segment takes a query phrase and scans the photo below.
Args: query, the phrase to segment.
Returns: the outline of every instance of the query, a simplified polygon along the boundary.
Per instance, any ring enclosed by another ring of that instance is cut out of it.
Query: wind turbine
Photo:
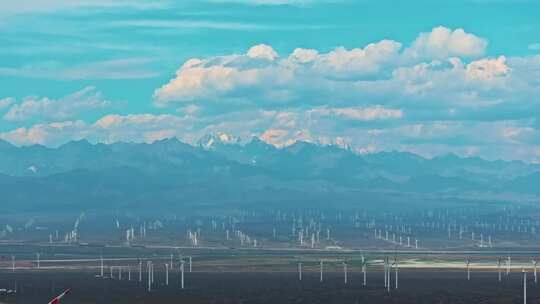
[[[363,254],[362,257],[362,264],[363,280],[363,286],[366,286],[367,280],[366,274],[367,270],[367,262]]]
[[[151,261],[148,261],[147,264],[148,281],[148,292],[151,292],[152,279],[151,276],[151,268],[152,266]]]
[[[62,294],[61,294],[55,298],[48,302],[48,304],[59,304],[61,299],[65,296],[70,292],[70,289],[65,290]]]
[[[386,257],[386,261],[387,267],[386,266],[387,276],[387,292],[390,293],[391,283],[391,266],[389,257]]]
[[[184,289],[184,263],[185,263],[183,259],[182,258],[180,267],[181,273],[181,289]]]
[[[139,282],[142,282],[142,260],[139,260]]]
[[[103,278],[104,274],[104,265],[103,256],[100,256],[100,277]]]
[[[537,284],[537,261],[535,257],[532,258],[532,259],[534,275],[534,283]]]
[[[343,265],[344,277],[344,284],[347,284],[348,283],[348,279],[347,275],[348,277],[347,261],[345,261],[347,260],[343,261]]]
[[[167,287],[169,284],[169,264],[166,263],[165,266],[166,275],[165,278],[165,283]]]
[[[383,267],[384,277],[384,286],[386,289],[387,283],[387,272],[386,267],[387,269],[387,263],[386,258],[385,256],[383,261],[384,263]]]
[[[398,259],[396,255],[394,258],[395,275],[395,289],[398,289],[398,270],[399,268]]]
[[[320,263],[320,282],[323,282],[323,261],[321,258]]]
[[[471,262],[469,257],[467,257],[465,263],[466,261],[467,275],[467,280],[470,280],[470,262]]]
[[[302,263],[300,260],[298,263],[298,269],[299,281],[302,281]]]
[[[523,278],[523,303],[526,304],[527,304],[527,273],[524,268],[523,270],[522,268]]]
[[[506,276],[510,276],[509,275],[511,268],[511,257],[509,256],[507,257],[506,266],[507,266],[506,269]]]
[[[497,261],[498,278],[498,282],[501,282],[501,258],[499,257]]]

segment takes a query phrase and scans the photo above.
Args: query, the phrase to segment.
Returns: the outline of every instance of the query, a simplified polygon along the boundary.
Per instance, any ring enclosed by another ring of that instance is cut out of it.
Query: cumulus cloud
[[[278,55],[275,50],[271,47],[267,45],[263,44],[259,44],[254,46],[249,49],[246,55],[250,58],[257,59],[263,59],[272,61],[278,57]]]
[[[458,108],[447,112],[459,115],[462,107],[476,107],[499,103],[506,98],[517,99],[516,91],[523,92],[524,88],[537,91],[539,86],[532,83],[524,69],[532,69],[524,64],[512,68],[513,61],[503,56],[482,58],[487,44],[486,40],[463,30],[438,27],[429,32],[421,34],[405,49],[399,41],[383,40],[360,47],[350,49],[338,47],[325,53],[314,49],[295,48],[290,54],[280,54],[270,46],[264,44],[252,46],[245,54],[232,54],[207,58],[195,58],[187,60],[177,71],[175,77],[154,92],[154,102],[161,107],[177,107],[184,104],[221,105],[223,109],[234,109],[239,106],[246,106],[272,108],[297,107],[301,106],[312,107],[326,105],[330,107],[372,106],[376,104],[391,107],[418,107],[421,103],[429,107]]]
[[[17,104],[14,99],[11,99],[11,106],[3,118],[9,121],[18,121],[37,120],[42,121],[63,120],[75,117],[83,112],[106,108],[111,103],[103,98],[102,94],[93,87],[86,87],[79,91],[58,99],[51,99],[47,97],[28,97]]]
[[[7,97],[7,98],[0,99],[0,110],[4,109],[8,107],[14,103],[15,101],[15,99],[11,97]]]
[[[473,34],[467,33],[462,29],[457,29],[453,30],[445,27],[440,26],[433,29],[428,33],[421,33],[412,44],[410,47],[405,50],[404,54],[406,58],[425,60],[426,59],[442,59],[450,57],[478,57],[484,55],[487,44],[486,40]]]
[[[16,145],[29,145],[36,144],[52,146],[56,146],[64,143],[70,140],[76,140],[84,138],[88,135],[88,131],[84,122],[80,120],[75,121],[55,122],[54,123],[36,124],[30,127],[22,127],[6,132],[0,134],[0,139],[6,140]]]
[[[506,59],[503,55],[498,58],[496,59],[483,59],[476,61],[472,62],[468,64],[466,70],[467,76],[473,79],[484,81],[493,81],[494,79],[506,77],[510,71],[510,69],[506,63]]]

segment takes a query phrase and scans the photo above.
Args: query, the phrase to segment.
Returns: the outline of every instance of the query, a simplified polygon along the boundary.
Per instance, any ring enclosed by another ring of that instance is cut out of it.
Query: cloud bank
[[[43,108],[35,112],[18,110],[28,116],[45,115],[51,120],[2,132],[0,137],[15,143],[57,145],[71,139],[85,138],[99,142],[133,141],[149,142],[174,136],[191,143],[208,133],[224,132],[245,138],[256,136],[276,146],[287,145],[299,140],[344,146],[361,153],[389,150],[408,151],[428,156],[450,153],[494,159],[519,159],[531,162],[540,162],[540,59],[540,55],[517,57],[487,54],[488,41],[464,30],[436,27],[407,43],[387,39],[352,48],[336,47],[328,51],[298,47],[284,53],[267,44],[256,44],[242,53],[187,59],[177,70],[174,76],[155,89],[152,101],[157,108],[155,114],[107,115],[90,122],[78,119],[76,114],[55,118]],[[22,104],[9,99],[3,109],[22,109]],[[4,120],[18,116],[4,114]]]

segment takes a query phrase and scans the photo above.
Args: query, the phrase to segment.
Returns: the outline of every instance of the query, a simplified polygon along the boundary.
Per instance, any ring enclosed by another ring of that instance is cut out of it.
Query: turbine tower
[[[527,273],[524,268],[523,270],[522,268],[523,278],[523,304],[527,304]]]
[[[532,260],[533,265],[534,283],[537,284],[537,261],[535,257],[533,257]]]
[[[511,269],[511,257],[509,256],[507,257],[506,266],[507,266],[506,269],[506,276],[509,276]]]
[[[470,278],[470,262],[471,262],[469,257],[467,257],[465,263],[466,261],[467,275],[467,279],[469,282]]]
[[[302,281],[302,263],[300,260],[298,263],[298,269],[299,281]]]
[[[320,282],[323,282],[323,261],[321,258],[320,265]]]
[[[100,277],[103,278],[104,274],[104,265],[103,256],[100,256]]]
[[[345,261],[347,260],[343,261],[343,265],[344,277],[344,284],[347,284],[348,283],[348,279],[347,275],[348,277],[347,261]]]
[[[367,262],[363,254],[362,257],[362,265],[363,281],[363,286],[366,286],[367,280],[366,276],[367,266]]]
[[[184,260],[181,260],[180,271],[181,269],[181,289],[184,289]]]
[[[395,289],[398,289],[398,268],[399,270],[398,259],[396,255],[394,258],[395,275]]]
[[[388,283],[387,268],[387,257],[385,257],[384,260],[383,273],[384,271],[384,287],[386,288]]]
[[[497,261],[497,265],[498,277],[498,282],[501,282],[502,278],[501,277],[501,258],[499,257]]]

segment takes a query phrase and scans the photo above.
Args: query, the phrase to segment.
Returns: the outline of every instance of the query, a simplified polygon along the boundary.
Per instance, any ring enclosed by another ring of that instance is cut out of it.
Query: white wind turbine
[[[139,270],[138,268],[139,272],[139,282],[142,282],[142,260],[139,260]]]
[[[300,260],[298,263],[298,269],[299,281],[302,281],[302,263]]]
[[[343,264],[344,278],[344,284],[347,284],[348,282],[348,265],[346,259],[344,262],[343,260]]]
[[[466,261],[467,275],[467,280],[470,280],[470,264],[471,262],[469,257],[467,257],[465,263]]]
[[[321,258],[320,263],[320,282],[323,282],[323,261]]]
[[[537,284],[537,261],[535,257],[533,257],[532,260],[533,265],[534,283]]]
[[[367,280],[367,273],[366,275],[367,269],[367,262],[364,256],[364,255],[361,256],[362,260],[362,265],[363,281],[363,286],[366,286]]]
[[[526,304],[527,302],[527,273],[524,268],[523,270],[522,268],[523,278],[523,304]]]
[[[502,278],[501,277],[501,258],[499,257],[497,261],[497,265],[498,277],[498,282],[501,282]]]
[[[512,257],[508,256],[506,262],[506,276],[509,276],[511,269],[511,258]]]
[[[184,289],[184,261],[182,258],[180,267],[181,273],[181,289]]]
[[[399,271],[398,273],[399,268],[398,259],[396,255],[394,258],[395,275],[395,289],[398,289],[398,277]]]
[[[103,256],[100,256],[100,277],[103,278],[104,274],[104,265]]]
[[[387,269],[387,292],[390,293],[391,283],[391,266],[389,257],[386,257],[386,262],[387,266],[386,271]]]
[[[383,266],[384,278],[384,287],[386,288],[388,284],[388,275],[387,266],[388,268],[387,261],[387,257],[384,257],[383,263],[384,262]]]

